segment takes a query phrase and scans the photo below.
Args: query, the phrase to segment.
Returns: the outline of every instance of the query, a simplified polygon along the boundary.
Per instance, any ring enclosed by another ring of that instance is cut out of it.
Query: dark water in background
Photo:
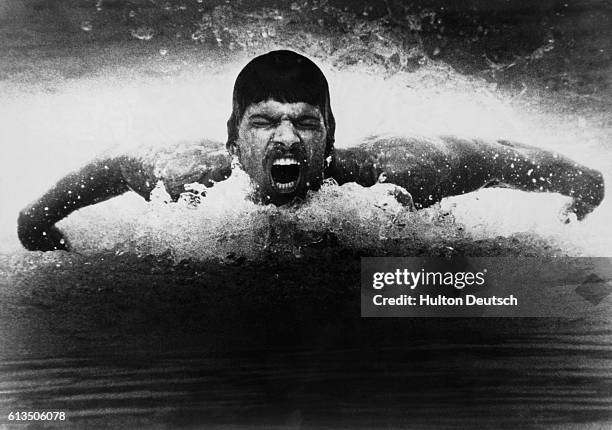
[[[58,255],[18,252],[3,252],[0,264],[0,424],[9,411],[65,410],[70,420],[57,427],[90,428],[254,427],[269,428],[605,428],[612,425],[612,328],[604,301],[603,311],[586,319],[363,319],[359,317],[359,255],[369,255],[367,250],[330,247],[290,260],[270,257],[252,262],[181,262],[159,257],[126,254]],[[413,16],[423,13],[421,30],[411,30],[400,2],[345,2],[362,22],[374,22],[392,10],[395,23],[384,37],[406,36],[406,50],[419,41],[423,49],[413,56],[368,56],[368,41],[356,52],[333,48],[329,55],[342,65],[361,55],[374,66],[418,70],[421,55],[439,58],[469,76],[489,79],[511,94],[546,94],[546,100],[561,101],[554,109],[588,111],[604,130],[609,126],[611,5],[607,2],[465,2],[456,2],[442,9],[440,1],[406,5]],[[119,74],[142,73],[140,66],[165,46],[173,49],[175,66],[192,56],[212,63],[241,53],[223,45],[217,53],[214,39],[197,43],[170,37],[178,32],[193,35],[199,15],[197,9],[166,10],[163,3],[108,1],[95,13],[95,2],[7,2],[2,5],[2,88],[46,86],[51,94],[58,81],[80,79],[110,69]],[[521,254],[510,238],[464,247],[472,254]],[[152,27],[157,32],[150,45],[139,44],[129,31]],[[235,6],[246,13],[261,9],[259,2]],[[435,10],[442,23],[428,22],[427,12]],[[218,3],[205,3],[206,12]],[[86,21],[93,29],[82,30]]]
[[[460,428],[482,426],[486,428],[583,428],[587,423],[610,424],[610,397],[612,393],[609,306],[604,303],[592,318],[564,319],[364,319],[359,317],[359,259],[341,251],[293,262],[228,265],[184,263],[173,267],[167,260],[138,259],[134,257],[78,258],[58,268],[55,263],[32,270],[16,271],[2,290],[2,409],[67,411],[72,426],[170,427],[247,426],[294,428]]]

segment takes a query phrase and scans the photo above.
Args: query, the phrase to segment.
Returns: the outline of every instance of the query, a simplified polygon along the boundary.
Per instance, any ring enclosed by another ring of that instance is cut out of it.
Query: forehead
[[[318,107],[305,102],[289,103],[280,102],[270,99],[268,100],[251,104],[245,111],[243,118],[248,118],[253,116],[260,115],[271,117],[281,117],[286,116],[290,118],[308,116],[322,118],[320,110]]]

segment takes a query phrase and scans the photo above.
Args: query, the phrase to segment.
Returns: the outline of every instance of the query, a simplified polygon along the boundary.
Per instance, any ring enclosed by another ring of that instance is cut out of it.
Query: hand
[[[584,201],[577,199],[573,199],[573,201],[565,206],[562,210],[560,216],[561,220],[566,224],[570,223],[573,217],[580,221],[581,221],[590,213],[597,207],[595,206],[584,202]]]
[[[24,231],[21,227],[18,232],[19,238],[25,248],[31,251],[39,251],[70,250],[70,246],[67,240],[59,229],[53,225],[44,229],[39,228],[35,229],[29,229],[28,231]]]

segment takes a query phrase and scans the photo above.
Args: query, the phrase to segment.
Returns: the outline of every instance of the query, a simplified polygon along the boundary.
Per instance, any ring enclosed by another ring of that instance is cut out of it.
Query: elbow
[[[24,209],[25,210],[20,211],[17,221],[17,234],[19,239],[21,243],[26,249],[31,250],[36,250],[35,243],[34,235],[37,229],[37,228],[28,210]]]
[[[21,243],[27,250],[34,251],[42,251],[69,250],[70,248],[68,243],[61,231],[56,227],[45,220],[37,219],[34,209],[28,208],[20,211],[17,222],[17,234]]]
[[[602,173],[594,170],[588,174],[589,180],[587,185],[586,196],[589,204],[595,207],[599,206],[602,202],[605,196],[605,188],[604,179]]]

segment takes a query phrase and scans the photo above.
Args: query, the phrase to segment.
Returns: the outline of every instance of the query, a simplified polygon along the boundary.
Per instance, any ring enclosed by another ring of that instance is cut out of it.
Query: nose
[[[294,144],[299,142],[300,138],[296,131],[294,126],[290,120],[282,120],[278,126],[275,130],[272,139],[273,143],[282,145],[286,147],[289,147]]]

